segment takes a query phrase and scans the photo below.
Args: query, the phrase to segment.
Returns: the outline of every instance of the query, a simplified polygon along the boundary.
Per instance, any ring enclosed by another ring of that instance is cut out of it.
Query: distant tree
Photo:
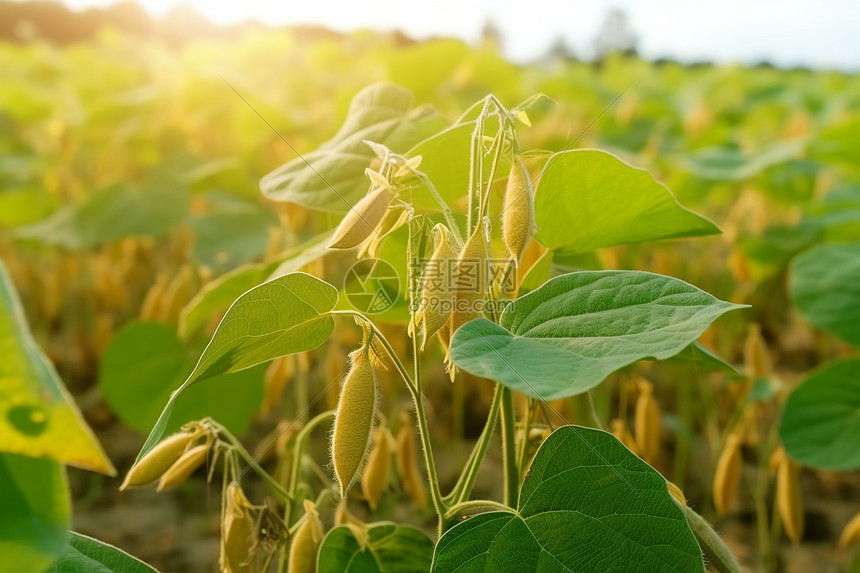
[[[550,45],[547,51],[545,59],[550,62],[577,60],[574,52],[570,47],[566,40],[563,36],[557,36],[555,40]]]
[[[594,42],[595,56],[598,61],[605,59],[610,54],[619,52],[627,55],[635,55],[637,52],[638,36],[632,28],[625,12],[614,7],[608,11]]]
[[[481,37],[482,45],[495,48],[497,50],[501,48],[502,42],[502,35],[501,31],[495,23],[491,20],[486,20],[482,28]]]

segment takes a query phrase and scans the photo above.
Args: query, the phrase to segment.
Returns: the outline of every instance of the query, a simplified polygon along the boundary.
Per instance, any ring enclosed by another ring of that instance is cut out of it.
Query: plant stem
[[[498,416],[502,397],[501,385],[497,383],[485,426],[474,447],[455,486],[445,499],[451,504],[460,503],[468,499],[477,477],[478,470],[489,446]]]
[[[307,386],[308,380],[307,371],[302,367],[302,363],[298,354],[294,354],[291,358],[293,365],[293,369],[296,374],[295,378],[293,382],[296,414],[296,419],[304,423],[308,417],[306,412],[308,399]]]
[[[708,522],[692,509],[686,506],[682,506],[686,518],[707,560],[708,565],[720,573],[740,573],[740,567],[732,554],[719,536],[713,529]]]
[[[464,242],[452,211],[440,194],[427,175],[419,171],[415,171],[416,175],[423,181],[428,190],[440,207],[451,231],[452,231],[459,247],[463,246]]]
[[[467,236],[471,236],[480,221],[480,215],[482,192],[483,155],[482,151],[484,126],[490,102],[490,97],[484,98],[482,110],[476,121],[475,129],[473,131],[471,139],[469,179],[469,193],[468,216]]]
[[[304,444],[311,432],[318,426],[334,418],[335,410],[329,410],[315,416],[301,429],[297,435],[294,443],[292,455],[293,457],[290,469],[290,474],[288,486],[289,493],[294,497],[299,480],[300,474],[301,460]]]
[[[422,441],[432,501],[439,518],[439,533],[441,534],[444,523],[444,515],[446,511],[446,505],[442,497],[427,424],[421,385],[419,353],[417,336],[412,336],[414,375],[414,388],[412,392],[413,401],[416,409],[416,416],[418,423],[420,436]],[[393,349],[386,346],[388,352],[393,354]],[[414,313],[411,319],[414,325]],[[404,368],[402,375],[406,375]]]
[[[529,442],[529,433],[536,409],[536,400],[531,397],[527,397],[526,410],[524,420],[524,424],[521,438],[518,444],[517,463],[520,473],[521,477],[527,469],[525,467],[526,461],[525,459]]]
[[[501,412],[502,446],[505,485],[504,498],[504,503],[511,507],[516,507],[518,502],[519,486],[519,471],[516,458],[515,431],[515,415],[511,390],[504,386],[501,391]]]
[[[489,210],[489,204],[490,194],[495,176],[496,170],[500,159],[504,138],[504,133],[501,124],[493,143],[495,148],[486,190],[483,195],[481,204],[482,208],[481,216],[487,215]]]
[[[293,498],[292,494],[283,489],[281,485],[258,464],[255,459],[245,448],[238,439],[229,432],[225,427],[210,419],[209,421],[213,426],[221,437],[227,440],[239,455],[243,458],[250,468],[254,470],[265,481],[272,491],[278,495],[288,506]]]
[[[596,428],[602,430],[604,429],[596,406],[592,392],[590,390],[586,392],[586,400],[589,405],[592,418]]]
[[[476,513],[482,510],[497,511],[503,511],[509,513],[514,513],[515,511],[512,507],[492,500],[469,500],[457,504],[449,508],[445,516],[447,520],[452,520],[464,512],[470,510],[477,510]]]

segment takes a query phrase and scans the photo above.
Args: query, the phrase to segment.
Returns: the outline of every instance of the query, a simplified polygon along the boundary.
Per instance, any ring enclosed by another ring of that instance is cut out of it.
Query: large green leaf
[[[155,569],[118,548],[87,536],[71,532],[69,544],[65,552],[45,573],[158,573]]]
[[[640,360],[651,358],[662,360],[675,356],[696,340],[718,316],[741,306],[722,301],[678,279],[641,271],[582,271],[553,278],[538,289],[517,299],[504,309],[498,325],[482,318],[468,323],[456,332],[451,343],[451,357],[457,366],[475,375],[491,379],[538,399],[547,400],[573,396],[594,387],[616,370]]]
[[[169,182],[157,182],[140,187],[117,184],[95,192],[81,203],[65,207],[39,223],[17,228],[14,233],[17,238],[32,239],[48,244],[61,246],[71,249],[86,249],[128,236],[161,236],[186,219],[188,211],[189,195],[185,188]]]
[[[846,470],[860,468],[860,357],[829,365],[814,373],[792,392],[786,403],[780,428],[780,437],[789,455],[805,465],[830,470]]]
[[[129,426],[142,433],[147,433],[156,421],[164,405],[194,367],[201,348],[188,348],[181,342],[172,328],[156,323],[132,323],[117,332],[103,354],[100,365],[99,382],[105,400],[115,414]],[[263,395],[263,366],[215,376],[205,383],[190,386],[176,399],[166,432],[174,431],[187,422],[209,416],[214,418],[236,434],[246,431],[259,408]]]
[[[115,470],[60,379],[51,363],[38,346],[29,330],[23,308],[5,267],[0,260],[0,390],[0,450],[35,457],[46,457],[64,463],[113,475]]]
[[[334,327],[334,319],[329,313],[337,302],[337,290],[329,284],[308,274],[296,272],[273,279],[250,290],[237,299],[226,313],[196,365],[185,381],[169,399],[138,456],[138,460],[158,442],[166,431],[179,397],[193,384],[219,375],[242,370],[287,354],[312,350],[324,342],[330,335]]]
[[[362,547],[349,528],[345,526],[335,527],[326,536],[319,550],[318,570],[342,573],[425,573],[429,572],[433,551],[433,542],[422,532],[413,526],[386,522],[369,525],[367,532],[367,547]]]
[[[681,509],[668,492],[665,479],[656,471],[634,455],[610,434],[598,430],[566,425],[555,431],[540,448],[522,486],[518,510],[509,512],[490,512],[471,517],[446,532],[436,545],[432,573],[523,573],[574,572],[578,573],[645,572],[704,572],[702,553]]]
[[[804,253],[793,261],[790,284],[790,291],[795,304],[809,322],[843,339],[856,346],[860,346],[860,242],[851,244],[831,244],[819,246]]]
[[[336,212],[346,212],[366,193],[369,183],[364,172],[376,155],[362,140],[367,140],[382,144],[395,152],[402,153],[421,140],[445,127],[446,123],[432,108],[424,106],[412,109],[413,95],[405,88],[389,83],[377,83],[364,88],[353,98],[344,124],[335,136],[315,150],[294,159],[262,178],[260,188],[263,194],[272,200],[295,203],[314,209]]]
[[[647,171],[633,167],[609,153],[595,150],[573,150],[555,154],[547,162],[539,179],[535,197],[535,215],[538,228],[535,238],[547,248],[576,252],[583,252],[602,247],[653,240],[697,236],[719,233],[719,229],[710,221],[682,206],[668,189],[652,177]]]
[[[42,572],[65,550],[70,515],[70,503],[65,472],[60,464],[51,460],[33,458],[0,452],[0,528],[0,572]]]

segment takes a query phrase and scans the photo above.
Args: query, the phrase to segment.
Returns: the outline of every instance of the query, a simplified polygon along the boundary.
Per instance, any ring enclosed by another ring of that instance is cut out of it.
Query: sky
[[[434,36],[453,36],[472,42],[477,40],[485,23],[489,20],[501,31],[505,54],[514,61],[525,62],[540,57],[560,36],[577,55],[589,58],[594,37],[609,9],[618,8],[626,12],[631,26],[638,33],[640,53],[649,58],[672,57],[683,61],[756,62],[766,60],[785,66],[804,65],[812,67],[860,70],[860,0],[534,0],[524,1],[494,0],[310,0],[184,0],[215,23],[229,24],[254,19],[270,25],[315,24],[346,32],[362,27],[388,31],[398,29],[418,39]],[[139,0],[140,4],[154,16],[163,15],[180,2],[176,0]],[[65,0],[66,4],[76,9],[112,4],[112,0]]]

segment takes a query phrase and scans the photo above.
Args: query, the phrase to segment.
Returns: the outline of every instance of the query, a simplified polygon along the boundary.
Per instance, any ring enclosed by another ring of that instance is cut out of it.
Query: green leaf
[[[50,198],[47,192],[39,188],[4,189],[0,188],[0,226],[7,226],[11,227],[34,223],[46,217],[50,212]]]
[[[232,201],[229,206],[194,218],[191,225],[195,233],[194,256],[195,260],[219,271],[227,268],[231,268],[265,254],[269,238],[269,228],[278,226],[278,220],[273,212],[259,205]]]
[[[424,106],[410,110],[414,99],[410,91],[396,85],[384,82],[371,85],[360,91],[351,102],[345,122],[336,135],[317,149],[289,162],[262,178],[260,188],[263,194],[271,200],[295,203],[314,209],[341,213],[347,212],[366,192],[370,184],[364,172],[376,155],[362,140],[368,140],[385,145],[396,153],[402,153],[421,140],[445,127],[445,122],[438,113],[431,108]]]
[[[451,205],[467,195],[469,184],[472,134],[476,127],[476,121],[472,120],[454,125],[435,134],[420,142],[407,153],[408,157],[422,156],[422,161],[418,169],[426,175],[445,202]],[[430,193],[422,185],[417,187],[413,193],[412,202],[416,208],[437,211],[439,206]],[[498,175],[507,175],[510,163],[508,154],[502,154],[497,170]],[[490,133],[494,127],[491,120],[485,129]]]
[[[0,507],[2,511],[0,522],[0,572],[41,572],[53,562],[65,549],[71,509],[65,472],[59,463],[46,459],[39,459],[0,452]]]
[[[334,319],[329,313],[337,302],[337,290],[329,284],[308,274],[296,272],[273,279],[248,291],[236,300],[227,312],[196,365],[185,381],[167,402],[138,456],[138,460],[156,444],[165,433],[179,397],[193,384],[219,375],[242,370],[287,354],[312,350],[324,342],[330,335],[334,327]]]
[[[179,334],[185,340],[203,327],[210,316],[218,312],[224,312],[241,295],[269,279],[298,271],[303,267],[331,252],[326,246],[334,231],[330,230],[314,237],[275,257],[271,262],[246,264],[232,270],[205,285],[181,311],[179,319]]]
[[[69,546],[63,555],[45,573],[158,573],[155,569],[118,548],[95,539],[75,532],[71,532]]]
[[[783,268],[795,255],[812,246],[820,240],[820,231],[811,225],[802,223],[794,226],[779,226],[769,227],[758,235],[741,238],[738,244],[748,259],[757,278],[770,275]]]
[[[578,252],[584,252],[603,247],[654,240],[698,236],[719,233],[719,229],[710,221],[682,206],[671,192],[644,170],[635,168],[606,152],[594,150],[573,150],[555,154],[548,161],[539,179],[535,197],[535,216],[538,229],[535,238],[547,248]]]
[[[518,296],[522,296],[538,288],[548,280],[552,274],[552,265],[554,254],[552,250],[546,250],[540,257],[529,269],[523,278],[518,288]]]
[[[435,547],[432,573],[509,573],[562,571],[579,573],[644,572],[704,572],[702,553],[681,509],[668,492],[665,479],[655,470],[634,455],[609,433],[575,426],[565,426],[555,431],[540,448],[522,486],[519,506],[515,512],[490,512],[471,517],[446,532]]]
[[[337,301],[337,290],[329,284],[309,274],[296,272],[271,280],[248,291],[234,302],[219,325],[196,366],[186,381],[186,385],[210,377],[251,367],[288,354],[312,350],[327,340],[333,329],[334,321],[327,313],[333,309]]]
[[[128,236],[143,236],[160,237],[185,220],[188,212],[189,195],[186,189],[173,183],[159,182],[140,187],[121,185],[117,184],[95,192],[82,202],[62,208],[46,219],[35,224],[17,228],[14,233],[16,238],[37,240],[45,244],[61,246],[70,249],[86,249]]]
[[[18,295],[2,261],[0,261],[0,358],[0,380],[2,384],[0,395],[0,450],[35,457],[46,457],[63,463],[112,475],[116,472],[93,433],[82,417],[73,399],[66,390],[55,369],[36,343],[27,325],[27,321]]]
[[[812,249],[794,259],[791,270],[790,292],[796,306],[810,323],[856,346],[860,346],[860,243],[823,245]]]
[[[699,343],[695,342],[682,351],[669,359],[669,361],[682,365],[689,366],[697,371],[718,372],[734,376],[740,376],[737,370],[732,365],[716,354]]]
[[[829,365],[815,372],[793,391],[786,403],[780,428],[780,438],[788,454],[793,458],[805,465],[828,470],[847,470],[860,468],[860,377],[860,357]]]
[[[156,323],[131,323],[117,332],[105,350],[100,363],[99,383],[105,400],[115,414],[130,427],[144,434],[150,430],[170,396],[182,383],[193,368],[201,348],[189,349],[181,342],[172,328]],[[264,366],[212,377],[204,384],[194,385],[186,389],[175,401],[167,432],[173,432],[187,422],[211,416],[237,435],[248,428],[262,401]]]
[[[652,358],[662,360],[675,356],[696,340],[718,316],[742,306],[722,301],[678,279],[641,271],[582,271],[553,278],[538,289],[517,299],[504,309],[498,325],[483,318],[466,324],[455,333],[451,343],[451,358],[457,366],[475,375],[495,380],[513,389],[542,400],[558,399],[582,393],[595,386],[616,370],[640,360]]]
[[[318,566],[319,571],[336,571],[340,573],[428,573],[433,553],[433,542],[422,532],[413,526],[386,522],[371,524],[367,531],[367,547],[362,548],[350,529],[345,526],[336,527],[327,534],[320,548]]]
[[[808,207],[804,217],[796,228],[804,229],[810,227],[819,231],[826,236],[828,240],[835,242],[860,241],[860,183],[842,183],[832,188],[821,201]]]
[[[811,155],[828,163],[836,163],[855,168],[860,164],[860,141],[858,141],[857,134],[860,129],[860,114],[854,113],[827,127],[816,137],[811,146]]]
[[[805,147],[807,142],[800,140],[790,140],[776,143],[770,147],[753,154],[748,154],[736,148],[726,147],[710,147],[695,151],[682,160],[682,166],[698,177],[704,179],[732,181],[738,181],[750,178],[769,167],[783,163],[799,156]]]
[[[227,309],[241,295],[264,282],[268,274],[268,265],[260,263],[252,263],[237,267],[203,286],[180,312],[178,329],[179,334],[183,339],[187,339],[201,329],[206,323],[210,316]]]

